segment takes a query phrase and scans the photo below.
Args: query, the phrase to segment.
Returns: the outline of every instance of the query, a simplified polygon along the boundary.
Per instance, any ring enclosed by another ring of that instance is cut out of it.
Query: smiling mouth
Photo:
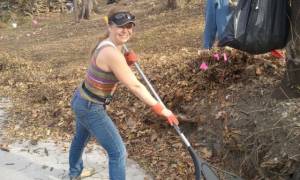
[[[128,35],[118,35],[122,38],[128,38],[130,36]]]

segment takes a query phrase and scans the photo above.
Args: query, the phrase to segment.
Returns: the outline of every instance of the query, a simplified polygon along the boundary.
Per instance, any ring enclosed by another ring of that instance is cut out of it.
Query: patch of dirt
[[[219,53],[221,57],[219,61],[211,56],[198,56],[197,51],[201,46],[203,27],[203,3],[195,3],[182,9],[164,11],[159,0],[150,1],[126,1],[125,5],[131,7],[137,16],[136,36],[129,43],[130,47],[139,53],[141,66],[167,106],[177,114],[181,122],[180,126],[199,154],[205,159],[219,169],[223,169],[237,174],[245,179],[295,179],[299,170],[299,141],[300,111],[298,99],[280,102],[271,99],[270,95],[283,73],[285,63],[268,55],[252,56],[239,52],[216,48],[215,53]],[[38,17],[38,25],[33,27],[30,21],[15,29],[1,29],[0,52],[0,95],[10,97],[14,105],[10,110],[10,121],[6,124],[7,138],[11,140],[19,139],[40,140],[50,136],[58,141],[70,139],[73,134],[73,123],[74,119],[69,103],[74,90],[84,77],[90,52],[99,37],[105,34],[105,24],[99,20],[103,15],[94,15],[91,19],[74,24],[72,14],[49,14]],[[185,147],[174,130],[156,116],[122,86],[120,86],[108,110],[118,126],[126,143],[130,158],[137,160],[143,168],[157,179],[193,179],[193,163]],[[99,9],[101,13],[107,12],[109,8],[103,3]],[[198,67],[203,63],[208,64],[208,70],[203,71]],[[228,62],[222,57],[224,52],[228,53]],[[220,175],[226,179],[225,174],[219,171]]]

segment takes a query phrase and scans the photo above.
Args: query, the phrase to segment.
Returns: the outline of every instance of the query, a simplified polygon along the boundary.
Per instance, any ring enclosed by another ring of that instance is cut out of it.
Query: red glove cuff
[[[164,108],[162,105],[163,104],[158,103],[151,107],[151,108],[156,114],[161,115],[162,111]]]
[[[126,52],[125,51],[124,56],[128,65],[131,65],[135,63],[136,61],[137,63],[138,58],[136,54],[132,51],[128,51],[130,52]]]

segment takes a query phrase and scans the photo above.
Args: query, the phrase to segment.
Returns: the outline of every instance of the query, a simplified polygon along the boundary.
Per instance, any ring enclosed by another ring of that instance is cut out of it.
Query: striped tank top
[[[97,47],[91,59],[90,65],[89,65],[86,76],[85,80],[81,83],[79,87],[80,95],[85,99],[92,102],[99,103],[104,103],[92,97],[84,90],[82,86],[86,86],[84,87],[90,92],[99,97],[104,98],[112,98],[113,95],[116,89],[118,81],[114,74],[111,72],[106,72],[97,67],[96,62],[97,55],[103,47],[110,46],[111,46],[115,48],[117,47],[111,42],[107,40],[103,40]]]

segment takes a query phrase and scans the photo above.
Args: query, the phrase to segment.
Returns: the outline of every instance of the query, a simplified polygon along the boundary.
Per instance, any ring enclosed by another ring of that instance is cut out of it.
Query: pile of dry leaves
[[[273,171],[279,176],[293,173],[293,161],[298,161],[299,157],[293,146],[299,135],[299,110],[298,103],[291,104],[289,112],[282,108],[283,104],[276,105],[271,108],[267,106],[273,102],[267,101],[261,105],[262,109],[252,110],[253,102],[243,107],[241,101],[248,101],[247,96],[253,96],[253,101],[257,98],[264,99],[254,92],[259,89],[263,93],[266,87],[260,87],[263,83],[268,89],[272,83],[269,76],[280,73],[279,69],[283,63],[266,56],[263,60],[240,53],[229,54],[229,61],[217,60],[212,57],[199,57],[198,55],[186,53],[185,62],[181,63],[174,61],[160,64],[154,68],[144,65],[150,80],[155,86],[166,105],[175,111],[181,121],[182,128],[201,155],[209,161],[220,167],[230,164],[229,170],[251,178],[274,176]],[[11,110],[11,119],[7,125],[8,136],[14,139],[21,138],[37,140],[49,137],[56,139],[56,141],[69,139],[73,131],[72,123],[74,119],[69,104],[72,93],[84,75],[85,68],[76,68],[63,72],[57,72],[53,64],[38,62],[33,62],[2,53],[0,68],[1,95],[10,97],[14,104]],[[163,120],[151,113],[150,110],[121,86],[117,92],[109,111],[116,122],[126,142],[130,157],[135,159],[158,179],[165,179],[166,175],[171,173],[170,178],[193,178],[193,165],[188,153],[173,130],[165,124]],[[250,118],[255,112],[267,114],[255,120]],[[199,68],[203,62],[208,63],[208,69],[204,71]],[[275,122],[272,118],[282,113],[283,117]],[[257,90],[250,89],[247,93],[244,88],[253,86]],[[233,162],[240,162],[240,167]],[[282,141],[287,144],[282,146]],[[286,153],[282,147],[286,147]],[[260,103],[255,106],[260,107]],[[292,119],[287,117],[292,115]],[[245,110],[241,109],[248,106]],[[290,152],[293,148],[294,152]]]

